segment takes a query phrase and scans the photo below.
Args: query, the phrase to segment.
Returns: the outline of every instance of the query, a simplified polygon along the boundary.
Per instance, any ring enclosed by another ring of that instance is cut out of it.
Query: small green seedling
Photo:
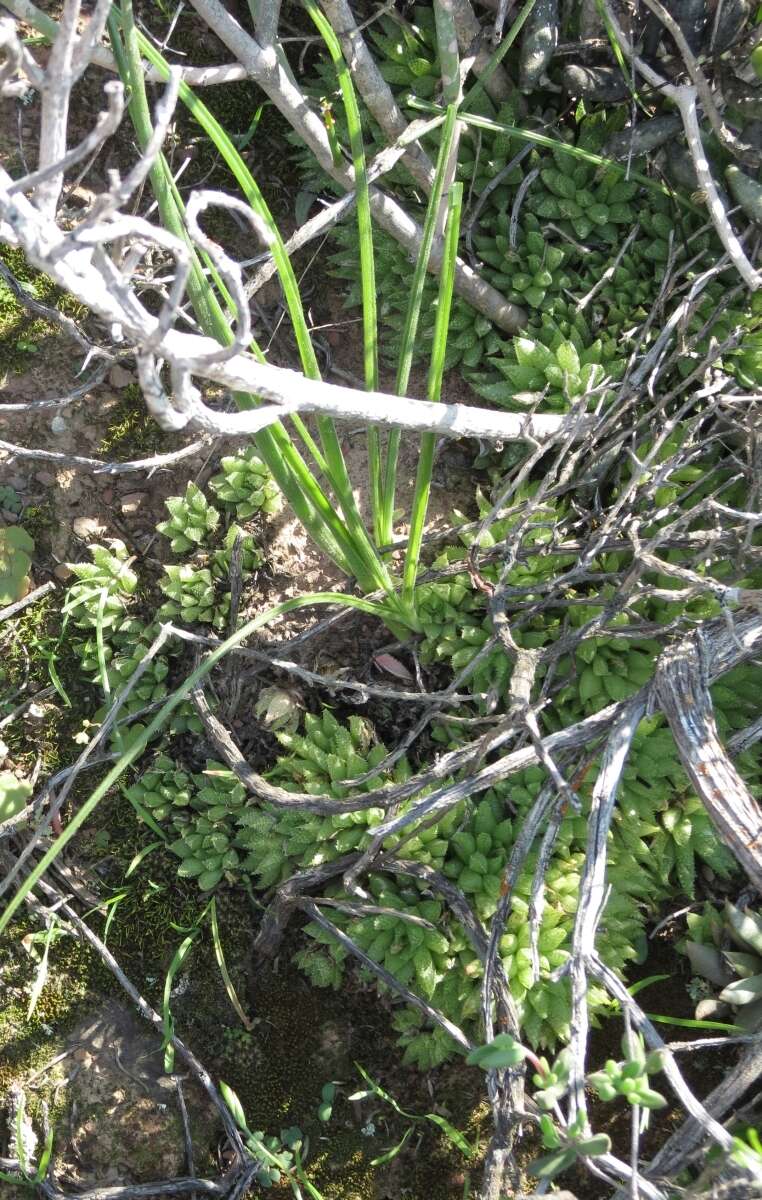
[[[331,1118],[337,1089],[335,1083],[329,1082],[324,1085],[321,1092],[321,1103],[318,1108],[317,1112],[319,1119],[323,1122],[328,1122]]]
[[[585,1115],[581,1112],[573,1123],[564,1131],[558,1129],[548,1114],[544,1112],[540,1119],[540,1126],[543,1146],[551,1152],[534,1161],[530,1167],[531,1173],[542,1179],[551,1179],[571,1167],[579,1157],[593,1158],[606,1154],[611,1150],[611,1139],[606,1134],[588,1135]]]
[[[627,1100],[631,1105],[649,1109],[658,1109],[666,1106],[667,1101],[661,1094],[650,1088],[648,1075],[660,1072],[663,1066],[663,1057],[658,1050],[647,1055],[642,1037],[636,1034],[628,1040],[625,1035],[622,1044],[625,1060],[621,1062],[607,1061],[603,1070],[589,1074],[588,1080],[603,1101],[610,1101],[620,1096]]]
[[[496,1036],[490,1043],[476,1048],[469,1054],[466,1060],[468,1064],[478,1066],[485,1070],[500,1070],[511,1069],[520,1065],[527,1056],[527,1050],[521,1045],[509,1034],[503,1033]]]

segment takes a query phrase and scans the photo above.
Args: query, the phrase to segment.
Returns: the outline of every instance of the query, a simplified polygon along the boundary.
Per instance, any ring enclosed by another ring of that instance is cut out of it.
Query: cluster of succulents
[[[607,1060],[603,1069],[587,1076],[587,1082],[592,1085],[601,1099],[606,1102],[621,1096],[631,1105],[649,1109],[658,1109],[666,1106],[667,1100],[650,1086],[650,1075],[660,1073],[664,1064],[661,1050],[647,1053],[641,1035],[634,1035],[629,1038],[625,1035],[622,1041],[622,1049],[625,1056],[624,1061]]]
[[[71,643],[84,676],[104,692],[106,701],[94,714],[95,722],[103,720],[111,705],[127,687],[140,666],[157,631],[155,626],[147,626],[130,609],[139,583],[124,542],[113,540],[106,546],[89,546],[92,563],[67,563],[76,580],[67,590],[63,611],[83,636],[76,636]],[[167,654],[158,654],[144,665],[139,678],[122,702],[117,726],[110,734],[112,744],[123,747],[125,737],[136,737],[146,726],[138,720],[140,715],[162,703],[169,691],[170,662]],[[202,723],[186,701],[175,709],[168,722],[168,730],[174,734],[199,731]]]
[[[178,874],[183,878],[195,879],[201,891],[212,891],[225,877],[233,883],[246,871],[246,846],[247,812],[257,812],[246,807],[246,790],[233,772],[220,763],[208,760],[202,773],[192,776],[165,754],[159,754],[149,769],[124,791],[129,799],[145,808],[155,820],[169,823],[175,836],[169,848],[180,860]]]
[[[221,533],[220,514],[197,485],[189,482],[184,496],[171,497],[165,502],[171,518],[157,526],[158,531],[169,539],[172,553],[186,558],[183,562],[166,565],[158,586],[167,598],[159,610],[160,619],[211,625],[222,630],[228,619],[229,597],[224,588],[230,576],[234,551],[238,543],[240,571],[245,578],[262,565],[263,558],[253,536],[233,522]],[[221,459],[222,472],[209,482],[223,505],[245,521],[257,512],[270,513],[277,511],[281,497],[266,467],[257,456],[253,448]]]
[[[503,127],[467,128],[461,137],[456,177],[464,183],[470,206],[481,204],[475,221],[467,222],[469,257],[489,282],[528,313],[524,340],[534,344],[534,355],[505,337],[462,299],[454,299],[446,365],[459,366],[480,395],[496,404],[516,409],[540,396],[543,406],[564,410],[582,394],[620,377],[633,330],[641,327],[658,294],[664,263],[688,264],[688,280],[696,277],[706,263],[701,256],[714,245],[702,211],[686,197],[643,184],[644,167],[636,139],[632,172],[613,162],[608,149],[626,121],[625,106],[582,116],[575,131],[563,129],[555,146],[528,144],[514,129],[529,122],[519,117],[516,98],[495,106],[482,90],[473,111]],[[408,95],[430,100],[437,86],[436,36],[431,11],[416,5],[412,22],[386,15],[369,34],[382,73],[403,107]],[[387,332],[381,344],[383,354],[396,355],[408,301],[410,264],[406,251],[380,232],[375,238],[379,314]],[[737,349],[723,355],[722,366],[747,386],[757,386],[762,378],[759,336],[754,330],[760,302],[749,301],[724,314],[720,326],[748,331]],[[356,227],[350,220],[333,231],[337,249],[331,269],[348,284],[347,306],[361,302]],[[416,352],[425,356],[432,337],[436,306],[436,281],[427,280]],[[707,309],[722,300],[726,285],[721,277],[709,286],[689,328],[696,332]],[[333,186],[301,149],[298,153],[308,191]],[[319,98],[337,95],[332,69],[324,63],[312,91]],[[400,166],[386,179],[411,205],[417,201],[405,172]],[[331,124],[338,142],[349,145],[343,108],[339,100],[332,108]],[[363,115],[369,152],[383,145],[383,138],[370,117]],[[708,351],[706,338],[678,366],[690,370],[694,355]],[[559,337],[574,344],[578,361],[565,349],[557,360]],[[511,236],[511,213],[521,187],[518,223]],[[595,289],[579,329],[579,302]],[[439,134],[435,131],[423,143],[434,152]],[[637,234],[625,249],[623,237],[637,226]],[[640,341],[644,353],[653,332]]]
[[[331,911],[331,919],[340,928],[374,961],[381,964],[402,984],[410,987],[426,999],[431,999],[438,984],[453,966],[453,956],[450,940],[441,930],[444,920],[444,911],[441,902],[435,899],[422,897],[418,890],[397,885],[394,881],[374,875],[368,882],[373,907],[388,910],[382,913],[354,916],[338,911]],[[307,929],[314,942],[324,944],[336,972],[346,960],[347,953],[330,934],[313,925]],[[309,950],[297,953],[297,961],[315,982],[317,956]]]
[[[211,557],[211,572],[216,580],[227,580],[230,575],[235,548],[240,539],[239,549],[240,559],[240,569],[244,577],[252,574],[263,563],[263,556],[253,537],[242,530],[236,523],[230,525],[220,545],[213,553]]]
[[[290,790],[342,799],[351,794],[367,793],[383,784],[404,782],[410,775],[410,766],[405,758],[379,777],[348,789],[343,781],[361,777],[381,764],[387,754],[386,746],[376,740],[370,722],[353,714],[345,725],[339,722],[327,708],[320,715],[304,714],[304,734],[276,732],[279,742],[288,753],[280,757],[270,775],[272,781]],[[384,819],[384,809],[375,806],[356,811],[321,815],[296,810],[279,812],[261,841],[256,871],[261,886],[267,887],[299,869],[322,864],[367,846],[370,829]],[[421,829],[405,844],[405,855],[437,868],[442,864],[451,832],[456,827],[459,814],[457,807],[428,829]]]
[[[472,241],[485,268],[485,274],[493,285],[503,291],[509,301],[533,309],[547,310],[546,300],[574,286],[577,276],[565,273],[563,267],[572,255],[568,245],[550,245],[542,232],[539,219],[535,216],[525,216],[523,222],[517,226],[515,244],[511,245],[509,212],[501,211],[495,215],[494,231],[490,234],[475,235]]]
[[[209,485],[215,494],[219,503],[234,510],[238,520],[246,521],[259,512],[269,515],[277,512],[281,504],[281,496],[268,468],[258,456],[254,447],[249,447],[244,451],[220,459],[221,472],[210,479]]]
[[[660,715],[643,720],[635,735],[631,751],[624,769],[613,825],[615,838],[649,878],[651,895],[666,894],[671,885],[677,884],[686,895],[693,896],[697,866],[704,862],[718,877],[728,879],[734,868],[734,858],[719,840],[704,807],[692,792],[681,764],[673,737]]]
[[[680,947],[688,958],[694,975],[718,990],[714,998],[706,994],[699,1003],[697,1017],[724,1015],[730,1008],[733,1021],[748,1032],[757,1032],[762,1026],[762,915],[748,908],[742,909],[727,901],[721,911],[707,903],[702,912],[690,912],[687,917],[688,935]]]
[[[421,884],[371,876],[368,884],[375,905],[400,910],[420,920],[413,924],[388,914],[353,915],[331,911],[331,919],[387,970],[422,994],[453,1020],[467,1023],[478,1020],[481,965],[462,930],[440,913],[439,902],[423,891]],[[515,888],[512,908],[501,943],[501,955],[514,998],[521,1011],[525,1034],[534,1044],[551,1044],[568,1033],[569,997],[564,985],[547,983],[547,975],[566,960],[572,931],[586,831],[585,818],[571,814],[562,828],[555,857],[546,876],[544,905],[538,936],[539,978],[533,979],[527,916],[535,859],[531,855]],[[508,813],[526,808],[538,791],[543,771],[529,767],[517,783],[498,787],[481,800],[457,807],[457,828],[453,831],[452,813],[404,847],[406,856],[430,862],[456,883],[483,921],[496,911],[505,869],[515,837],[515,826]],[[615,882],[605,915],[601,946],[604,959],[618,970],[638,954],[643,919],[626,870],[613,872]],[[339,987],[347,962],[347,952],[322,928],[312,923],[306,928],[312,943],[298,952],[297,961],[316,985]],[[453,1054],[453,1043],[443,1031],[424,1028],[419,1014],[405,1009],[394,1018],[407,1061],[428,1067]],[[330,819],[316,818],[312,825],[328,834],[329,850],[325,840],[305,853],[302,841],[294,847],[302,853],[301,865],[312,865],[361,846],[364,829],[351,828],[347,841],[336,846]],[[306,835],[309,819],[303,816],[300,822],[281,816],[267,835],[272,840],[286,823]],[[425,925],[436,908],[439,938],[429,937]],[[606,1002],[601,993],[590,996],[593,1011]],[[293,759],[279,762],[280,776],[293,767]],[[310,756],[310,776],[314,778],[314,756]],[[326,772],[325,759],[318,771]]]

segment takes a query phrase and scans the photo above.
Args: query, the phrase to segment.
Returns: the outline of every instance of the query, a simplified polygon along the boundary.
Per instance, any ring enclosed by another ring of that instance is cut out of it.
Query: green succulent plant
[[[200,488],[192,481],[187,484],[185,495],[171,497],[164,502],[170,515],[169,519],[158,524],[156,528],[158,532],[169,539],[172,552],[176,554],[184,554],[206,543],[219,524],[220,514],[209,502]]]
[[[663,1068],[663,1057],[660,1051],[647,1053],[641,1036],[636,1034],[629,1038],[625,1036],[622,1040],[622,1051],[625,1056],[624,1061],[607,1060],[603,1069],[587,1076],[587,1081],[595,1090],[603,1101],[611,1101],[621,1096],[631,1105],[649,1109],[658,1109],[666,1106],[667,1100],[650,1086],[649,1075],[660,1073]]]
[[[246,852],[237,845],[238,824],[246,808],[247,792],[235,774],[221,764],[209,760],[202,775],[194,776],[195,790],[191,795],[188,811],[173,815],[175,830],[181,833],[169,848],[182,859],[177,872],[182,878],[195,878],[201,891],[212,891],[226,876],[232,880],[239,878]]]
[[[190,804],[194,789],[190,775],[179,767],[175,761],[165,754],[159,754],[148,770],[144,772],[136,782],[124,790],[129,799],[136,801],[146,808],[157,821],[163,821],[176,809],[187,808]]]
[[[15,489],[10,485],[0,485],[0,508],[8,513],[16,514],[20,513],[22,506],[22,502],[21,498]]]
[[[356,917],[335,911],[330,912],[332,921],[345,931],[371,958],[387,968],[399,982],[412,987],[427,999],[431,999],[438,984],[453,965],[453,957],[448,939],[440,928],[443,922],[443,906],[438,900],[422,898],[415,889],[399,887],[387,879],[372,877],[367,883],[374,905],[393,911],[387,913]],[[329,947],[331,956],[337,965],[345,961],[345,953],[330,935],[314,924],[306,930],[314,940]],[[295,960],[310,973],[310,951],[305,951]],[[393,915],[398,910],[401,917]]]
[[[94,545],[88,546],[93,563],[66,563],[78,581],[67,589],[63,611],[78,628],[87,630],[100,628],[108,638],[120,633],[130,634],[134,628],[127,613],[128,604],[137,589],[138,577],[131,567],[132,559],[123,541],[112,539],[109,547]]]
[[[707,904],[702,913],[688,913],[687,920],[689,936],[679,947],[689,959],[693,973],[719,989],[715,999],[733,1010],[733,1021],[749,1032],[755,1032],[762,1028],[762,915],[747,908],[741,909],[726,900],[724,909],[718,910]]]
[[[670,197],[625,176],[620,169],[586,161],[568,149],[606,155],[605,143],[623,127],[625,106],[588,115],[559,136],[568,146],[531,147],[509,129],[519,122],[515,96],[496,109],[483,91],[473,111],[492,118],[506,129],[466,129],[461,137],[456,174],[475,204],[485,196],[469,235],[469,249],[486,280],[528,313],[528,325],[519,342],[504,339],[491,323],[456,297],[453,306],[445,365],[459,365],[479,396],[512,410],[539,401],[543,407],[563,412],[584,393],[620,380],[635,330],[641,328],[658,294],[665,262],[685,263],[689,281],[703,270],[702,255],[715,246],[699,212],[682,205],[679,210]],[[384,16],[370,33],[381,72],[403,106],[408,93],[427,101],[438,86],[436,35],[430,9],[416,5],[412,23]],[[388,331],[381,344],[384,355],[396,356],[408,302],[409,258],[397,243],[381,234],[374,238],[379,317]],[[716,330],[749,329],[740,348],[725,355],[721,364],[747,386],[760,386],[762,373],[758,319],[762,305],[755,299],[721,314]],[[331,262],[331,270],[348,284],[347,307],[361,304],[357,229],[348,221],[332,233],[338,249]],[[416,353],[426,355],[433,332],[436,306],[435,281],[426,281]],[[706,288],[689,326],[696,333],[710,308],[722,306],[727,283],[720,278]],[[308,192],[335,188],[301,147],[298,153]],[[323,98],[337,94],[332,67],[322,63],[312,93]],[[349,146],[342,104],[331,107],[331,129],[338,145]],[[416,201],[407,173],[397,167],[386,181],[411,203]],[[709,347],[708,333],[678,367],[686,372]],[[385,141],[371,118],[364,120],[371,154]],[[511,212],[520,187],[524,188],[518,231],[511,237]],[[439,132],[425,138],[425,148],[435,154]],[[637,237],[620,253],[622,240],[637,225]],[[644,353],[656,334],[652,329],[640,342]],[[597,403],[612,393],[593,392]],[[583,312],[579,302],[593,292]],[[645,161],[636,160],[633,167],[647,169]]]
[[[29,589],[29,571],[31,567],[31,556],[34,550],[34,542],[30,535],[19,525],[0,527],[0,607],[5,607],[24,597]]]
[[[253,537],[247,534],[236,524],[232,524],[225,533],[221,547],[214,551],[211,557],[211,569],[213,577],[219,580],[228,579],[232,561],[233,550],[237,539],[241,538],[240,557],[241,572],[244,577],[250,574],[263,564],[263,556]]]
[[[511,247],[509,212],[503,211],[496,214],[493,234],[475,235],[474,243],[485,269],[485,275],[494,286],[499,288],[511,302],[533,309],[549,310],[548,296],[559,297],[562,291],[574,287],[577,277],[563,272],[564,265],[571,259],[571,252],[567,246],[550,244],[541,229],[540,221],[534,216],[527,217],[517,231],[516,243]]]
[[[159,581],[159,588],[169,599],[159,608],[157,616],[160,621],[178,619],[185,624],[201,623],[210,624],[219,630],[224,627],[229,605],[229,596],[219,598],[211,570],[205,567],[198,567],[189,562],[179,565],[169,564],[164,567],[164,574]]]
[[[12,771],[1,771],[0,776],[0,824],[16,816],[26,805],[29,801],[34,789],[29,781],[18,778]]]
[[[281,496],[269,470],[258,456],[253,446],[244,451],[221,459],[221,472],[213,477],[209,483],[219,502],[234,509],[238,520],[246,521],[259,512],[269,515],[279,511],[281,504]]]
[[[651,878],[653,898],[677,883],[686,895],[694,896],[697,865],[703,862],[721,878],[728,879],[736,868],[734,858],[720,841],[704,807],[693,793],[681,764],[671,732],[665,727],[661,715],[641,721],[623,773],[613,825],[614,835],[625,851],[634,858]]]
[[[155,819],[169,823],[175,836],[169,848],[181,860],[177,870],[180,877],[195,879],[202,891],[211,891],[225,878],[234,883],[254,868],[248,860],[247,836],[261,818],[262,828],[269,828],[272,820],[257,807],[248,805],[246,790],[232,771],[216,761],[207,761],[203,773],[192,776],[165,754],[160,754],[149,769],[126,792],[127,796],[147,808]]]

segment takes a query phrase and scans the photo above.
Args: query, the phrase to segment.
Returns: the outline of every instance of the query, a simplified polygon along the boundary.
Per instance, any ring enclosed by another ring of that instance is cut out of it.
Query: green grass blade
[[[456,183],[450,189],[446,232],[430,367],[427,386],[427,398],[433,402],[440,402],[455,274],[462,204],[463,188],[462,183]],[[416,478],[408,541],[405,555],[403,581],[403,601],[413,606],[425,521],[429,501],[437,434],[427,433],[422,436]]]
[[[295,274],[279,230],[257,184],[230,137],[190,87],[181,83],[179,97],[210,139],[231,171],[247,201],[268,227],[273,239],[271,248],[296,338],[304,373],[310,378],[319,379],[320,373],[305,316]],[[357,577],[363,590],[393,589],[392,581],[373,546],[358,510],[335,426],[329,418],[319,417],[317,422],[324,453],[322,464],[340,505],[346,524],[342,548],[345,561],[352,563],[349,572]],[[169,75],[169,64],[142,34],[136,33],[135,41],[140,52],[162,73]],[[321,516],[334,527],[333,532],[337,536],[336,519],[329,504],[320,503]],[[311,440],[305,426],[298,419],[294,422],[308,446]],[[225,322],[226,338],[217,340],[229,341],[230,335]],[[313,504],[318,497],[312,494]],[[302,483],[308,482],[302,474]]]
[[[165,979],[162,1003],[164,1070],[165,1074],[171,1074],[174,1068],[174,1048],[172,1041],[174,1034],[174,1023],[171,1012],[171,993],[174,980],[178,972],[181,968],[195,940],[198,930],[185,938],[176,951],[168,969]]]
[[[52,1155],[54,1140],[54,1129],[51,1123],[46,1132],[44,1145],[33,1180],[37,1183],[41,1183],[45,1180]]]
[[[457,104],[460,98],[460,81],[459,54],[454,15],[451,0],[434,0],[435,27],[444,101],[447,105]]]
[[[402,1150],[407,1142],[415,1127],[414,1125],[410,1125],[407,1129],[398,1143],[377,1157],[371,1160],[369,1165],[373,1167],[379,1166],[387,1163],[393,1160]]]
[[[49,953],[54,933],[58,926],[57,918],[53,917],[50,921],[46,933],[41,957],[31,989],[26,1017],[27,1021],[31,1020],[36,1007],[48,977],[48,971]]]
[[[314,0],[305,0],[307,11],[324,39],[336,71],[346,116],[356,184],[356,198],[362,305],[364,372],[365,385],[368,390],[378,390],[378,331],[374,253],[369,191],[360,112],[351,76],[338,39],[332,27]],[[368,435],[370,493],[376,543],[382,545],[381,514],[381,461],[378,429],[370,427]]]
[[[106,945],[111,925],[116,915],[120,902],[129,894],[129,890],[118,894],[107,901],[108,909],[109,909],[104,927],[103,939],[104,945]]]
[[[216,907],[216,900],[213,896],[209,906],[212,939],[216,959],[223,981],[227,995],[234,1010],[237,1014],[246,1030],[250,1031],[255,1027],[253,1022],[244,1011],[237,994],[226,964],[219,929]]]
[[[124,878],[127,879],[153,851],[164,846],[167,843],[163,840],[156,840],[144,847],[133,856],[126,870]]]
[[[458,112],[457,106],[451,104],[447,109],[440,144],[434,181],[427,208],[420,246],[411,284],[411,291],[403,329],[396,378],[396,393],[401,396],[407,393],[427,269],[434,237],[437,216],[442,197],[446,170],[456,132]],[[390,544],[393,537],[393,516],[398,456],[401,433],[393,428],[389,435],[383,486],[383,519],[381,531],[381,544]]]

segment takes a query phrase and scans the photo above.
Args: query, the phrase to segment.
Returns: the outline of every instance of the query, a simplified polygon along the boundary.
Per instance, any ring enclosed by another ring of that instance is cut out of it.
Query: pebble
[[[134,515],[140,508],[147,497],[147,493],[134,492],[126,495],[122,498],[121,505],[121,510],[124,515]]]
[[[85,539],[95,536],[106,529],[99,519],[95,517],[76,517],[72,524],[73,530],[77,537]]]
[[[56,579],[63,582],[67,581],[73,574],[73,573],[66,563],[58,563],[53,569],[53,574]]]
[[[66,432],[68,428],[67,423],[61,415],[57,415],[51,422],[50,425],[51,432],[56,435],[60,435]]]
[[[109,374],[109,382],[111,386],[117,389],[123,389],[135,382],[135,375],[117,363],[112,368]]]

